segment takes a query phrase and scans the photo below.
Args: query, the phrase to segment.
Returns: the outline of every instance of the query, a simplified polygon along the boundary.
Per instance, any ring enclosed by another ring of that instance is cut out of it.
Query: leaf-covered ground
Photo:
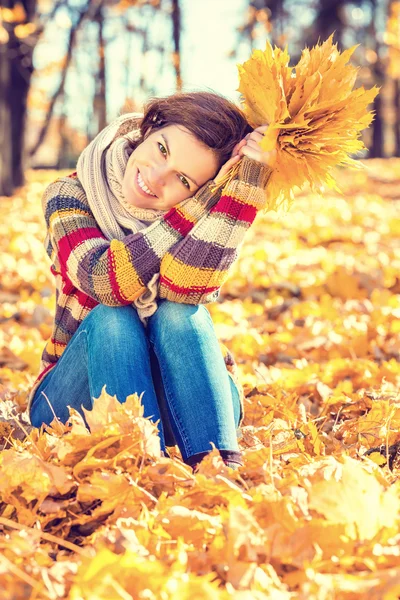
[[[181,460],[178,448],[171,449],[172,459],[160,457],[156,426],[142,417],[140,400],[133,394],[124,405],[104,393],[87,416],[93,434],[89,435],[78,414],[73,415],[71,428],[58,427],[45,433],[30,428],[24,412],[27,393],[37,373],[41,352],[50,331],[55,301],[53,283],[43,245],[45,230],[40,200],[44,187],[57,176],[55,172],[28,172],[28,184],[11,199],[2,199],[2,218],[0,222],[0,447],[0,586],[2,600],[20,599],[123,600],[227,599],[394,600],[400,592],[400,485],[396,446],[400,439],[400,160],[370,160],[364,172],[339,171],[337,177],[344,191],[343,197],[327,191],[322,198],[307,192],[299,194],[289,215],[261,215],[248,234],[240,258],[217,303],[209,306],[220,339],[235,353],[245,391],[246,414],[240,442],[245,464],[237,472],[224,466],[216,449],[205,459],[196,475]],[[380,445],[381,451],[364,454]]]

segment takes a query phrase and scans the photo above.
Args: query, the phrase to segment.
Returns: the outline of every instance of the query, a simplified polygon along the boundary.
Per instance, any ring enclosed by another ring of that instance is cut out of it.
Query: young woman
[[[265,186],[270,173],[271,153],[262,153],[258,144],[266,127],[252,130],[240,109],[223,97],[209,92],[192,92],[151,100],[142,114],[124,114],[99,133],[79,157],[76,172],[56,180],[45,191],[42,202],[47,228],[45,243],[56,285],[56,309],[52,334],[44,349],[39,374],[28,398],[28,409],[32,425],[36,427],[50,423],[56,417],[65,423],[69,416],[68,405],[83,414],[82,407],[91,411],[105,384],[107,392],[123,403],[129,394],[143,392],[144,416],[158,423],[162,451],[168,456],[166,446],[178,444],[184,462],[195,468],[215,443],[225,463],[236,469],[242,462],[236,432],[243,418],[243,394],[237,379],[233,357],[217,339],[210,314],[204,304],[216,300],[246,232],[265,203]],[[221,189],[217,187],[223,176],[241,159],[238,175]]]

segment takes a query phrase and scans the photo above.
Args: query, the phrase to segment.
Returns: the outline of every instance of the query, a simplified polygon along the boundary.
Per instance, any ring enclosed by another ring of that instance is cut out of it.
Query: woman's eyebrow
[[[162,133],[160,134],[164,141],[167,149],[168,154],[171,154],[170,151],[169,147],[168,142],[165,136]],[[186,173],[181,172],[181,174],[185,176],[186,178],[191,180],[197,187],[200,187],[194,179],[185,174]]]

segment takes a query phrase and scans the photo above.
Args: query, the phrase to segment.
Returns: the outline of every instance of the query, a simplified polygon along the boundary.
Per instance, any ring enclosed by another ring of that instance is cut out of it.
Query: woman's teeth
[[[156,196],[154,195],[146,185],[143,180],[141,175],[139,171],[138,170],[137,181],[139,186],[145,193],[154,197]]]

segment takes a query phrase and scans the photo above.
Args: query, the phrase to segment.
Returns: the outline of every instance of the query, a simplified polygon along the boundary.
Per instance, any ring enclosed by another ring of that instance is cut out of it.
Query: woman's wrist
[[[266,186],[272,172],[272,167],[243,155],[242,159],[239,164],[238,179],[247,183],[250,185],[264,189]]]
[[[169,211],[164,216],[164,221],[175,233],[179,233],[183,237],[187,235],[194,226],[215,204],[219,197],[219,192],[212,189],[214,182],[213,180],[209,180],[192,196],[171,207]]]

